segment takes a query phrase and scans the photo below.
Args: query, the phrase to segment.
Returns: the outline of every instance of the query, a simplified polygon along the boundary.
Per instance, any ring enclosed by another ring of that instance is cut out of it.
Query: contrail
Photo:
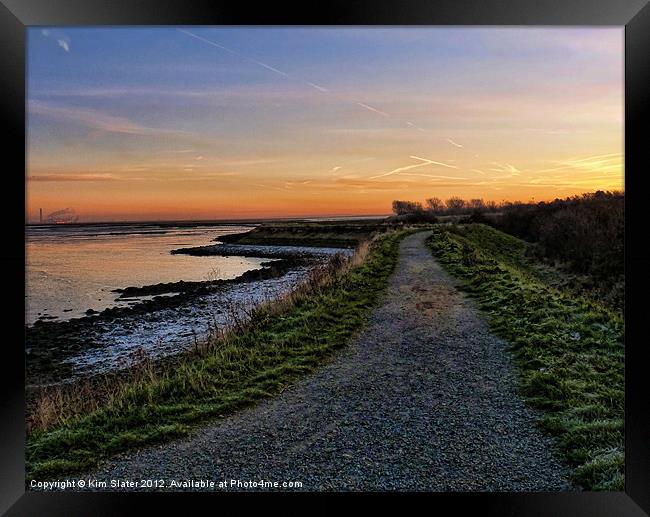
[[[356,104],[368,110],[379,114],[385,117],[391,117],[388,113],[381,111],[373,107],[363,103],[359,102],[356,103]]]
[[[603,158],[617,157],[621,157],[623,155],[620,153],[611,153],[609,154],[599,155],[578,159],[571,159],[566,161],[570,163],[575,163],[593,160]]]
[[[225,46],[205,38],[185,29],[176,29],[180,32],[215,47],[225,51],[242,59],[272,72],[286,78],[296,80],[322,93],[332,95],[331,91],[317,84],[291,75],[265,63],[249,57]],[[440,162],[432,161],[412,156],[410,157],[426,163],[399,168],[380,175],[374,176],[368,179],[375,179],[391,175],[409,169],[426,165],[437,165],[445,167],[458,169],[456,167]],[[355,102],[356,105],[386,118],[394,118],[388,113],[380,110],[363,102]],[[617,154],[609,154],[575,160],[568,166],[577,167],[581,162],[601,158],[608,158]],[[503,165],[497,164],[499,168],[498,172],[508,171],[514,176],[521,172],[509,164]],[[425,130],[410,121],[405,121],[406,125],[421,132],[426,132]],[[464,148],[464,146],[456,142],[450,138],[445,138],[446,142],[457,148]],[[482,170],[480,174],[485,174]]]
[[[211,40],[205,38],[185,29],[176,29],[180,32],[208,44],[225,51],[249,62],[269,70],[286,78],[292,78],[306,85],[323,93],[331,94],[330,90],[319,85],[303,79],[292,76],[285,72],[260,61],[256,60]],[[388,113],[380,110],[362,102],[356,102],[356,105],[387,118],[392,116]],[[410,127],[424,132],[424,130],[408,120],[406,124]]]
[[[265,63],[249,57],[213,41],[202,37],[189,31],[182,29],[176,29],[180,32],[199,40],[223,50],[239,57],[247,61],[271,71],[283,77],[295,79],[308,86],[324,93],[329,93],[329,90],[317,84],[298,78],[290,76],[289,74]]]
[[[451,168],[457,169],[457,167],[439,162],[418,157],[414,156],[410,156],[410,158],[422,161],[425,163],[416,164],[404,167],[400,167],[380,175],[373,176],[367,179],[375,179],[384,177],[398,173],[404,171],[428,165],[433,165],[433,164]]]
[[[426,131],[412,122],[408,121],[406,121],[406,125],[418,130],[419,131],[424,132]]]
[[[447,164],[440,162],[430,160],[411,155],[410,158],[426,162],[428,164],[434,164],[442,166],[449,168],[457,169],[458,167],[456,166]]]
[[[329,90],[325,88],[314,83],[308,81],[304,81],[305,83],[306,84],[320,91],[325,93],[329,93]]]
[[[412,173],[404,173],[403,176],[415,176],[422,177],[437,178],[441,179],[462,180],[467,180],[470,178],[453,176],[437,175],[426,174]]]

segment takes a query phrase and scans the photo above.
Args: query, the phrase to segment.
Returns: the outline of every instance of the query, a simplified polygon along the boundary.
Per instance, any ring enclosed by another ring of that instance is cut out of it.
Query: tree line
[[[482,198],[474,198],[467,200],[457,196],[453,196],[445,200],[435,197],[426,199],[424,203],[411,201],[399,200],[392,201],[392,209],[395,215],[400,216],[404,216],[421,214],[446,215],[454,215],[474,213],[492,213],[515,208],[557,203],[567,201],[558,199],[549,203],[542,202],[535,204],[534,202],[506,201],[483,200]]]
[[[484,223],[536,245],[534,249],[539,258],[562,265],[566,269],[582,277],[583,288],[600,293],[605,302],[618,308],[622,308],[624,295],[624,191],[598,191],[545,202],[497,202],[478,199],[463,200],[459,197],[451,197],[444,202],[438,198],[427,199],[424,203],[405,201],[393,201],[393,209],[398,219],[414,222],[419,221],[435,222],[437,215],[463,215],[458,219],[458,223]]]

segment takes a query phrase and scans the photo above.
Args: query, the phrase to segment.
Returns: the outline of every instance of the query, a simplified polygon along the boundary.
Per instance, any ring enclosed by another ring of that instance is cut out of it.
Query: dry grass
[[[287,312],[300,301],[330,286],[350,270],[363,264],[369,253],[375,238],[361,241],[351,256],[336,254],[325,263],[312,268],[307,277],[293,289],[276,297],[257,304],[245,301],[230,303],[225,306],[226,324],[219,325],[215,320],[208,330],[208,337],[202,340],[195,339],[193,348],[178,356],[174,363],[156,363],[145,353],[144,349],[139,349],[119,373],[103,375],[69,384],[43,387],[33,396],[27,408],[27,432],[46,431],[65,424],[70,419],[80,415],[91,413],[120,399],[131,385],[154,380],[161,377],[180,360],[195,357],[204,357],[216,351],[234,336],[242,334],[261,322]]]
[[[231,308],[229,325],[214,328],[208,339],[196,342],[194,348],[182,355],[152,362],[144,355],[122,374],[95,380],[88,388],[82,384],[46,390],[35,399],[29,419],[30,430],[26,438],[26,479],[56,479],[63,475],[87,471],[103,460],[121,452],[186,436],[193,428],[211,419],[222,417],[281,391],[320,365],[348,343],[364,322],[385,288],[398,260],[400,240],[410,231],[389,232],[360,247],[355,255],[349,258],[335,257],[327,264],[313,270],[307,279],[291,292],[258,305],[246,304]]]

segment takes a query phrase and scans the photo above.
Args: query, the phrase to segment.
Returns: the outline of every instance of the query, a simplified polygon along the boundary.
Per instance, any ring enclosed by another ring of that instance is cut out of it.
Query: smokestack
[[[41,225],[43,222],[43,212],[41,207],[39,210],[39,219]]]

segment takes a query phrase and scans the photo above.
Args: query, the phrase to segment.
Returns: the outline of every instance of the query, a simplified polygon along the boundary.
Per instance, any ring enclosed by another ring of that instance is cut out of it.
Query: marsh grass
[[[531,405],[541,410],[540,427],[557,437],[559,446],[567,461],[574,469],[574,481],[585,489],[598,490],[622,490],[624,486],[624,324],[623,315],[578,294],[553,287],[553,271],[526,256],[526,243],[492,228],[481,225],[457,226],[437,227],[427,242],[433,254],[450,273],[462,280],[464,290],[477,299],[481,309],[487,313],[492,329],[510,343],[519,371],[521,393]]]
[[[143,353],[136,357],[125,374],[43,391],[32,404],[28,420],[26,451],[26,479],[45,479],[93,468],[101,460],[126,450],[186,435],[192,428],[211,418],[222,416],[282,390],[302,375],[311,371],[347,343],[355,331],[359,329],[384,288],[397,262],[399,242],[409,231],[396,231],[379,235],[359,244],[351,258],[336,255],[327,263],[311,270],[306,280],[291,291],[258,305],[242,304],[228,308],[229,324],[225,326],[214,325],[207,340],[195,342],[193,349],[170,364],[156,364]]]

